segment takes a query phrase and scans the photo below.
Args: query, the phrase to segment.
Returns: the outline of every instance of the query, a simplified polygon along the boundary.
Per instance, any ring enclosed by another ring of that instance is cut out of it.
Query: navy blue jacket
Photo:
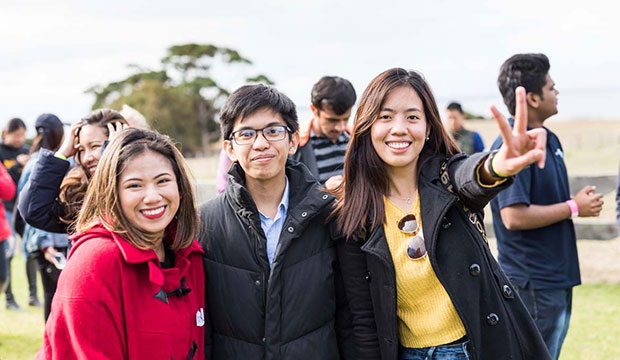
[[[70,167],[70,162],[56,157],[52,151],[45,149],[41,149],[39,159],[34,167],[28,183],[19,195],[18,209],[25,221],[36,228],[50,232],[61,233],[67,233],[69,225],[62,222],[59,217],[65,214],[66,210],[57,200],[60,190],[60,186],[66,174]]]

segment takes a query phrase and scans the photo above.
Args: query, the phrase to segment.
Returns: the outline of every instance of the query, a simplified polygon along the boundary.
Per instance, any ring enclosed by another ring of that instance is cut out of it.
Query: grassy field
[[[620,348],[616,345],[620,336],[620,284],[604,284],[587,284],[575,288],[572,321],[562,353],[561,360],[620,359]],[[42,342],[43,322],[42,309],[29,307],[24,312],[8,312],[5,308],[4,296],[0,304],[0,360],[11,360],[32,359]],[[15,272],[14,277],[14,290],[18,303],[24,306],[27,302],[27,289],[23,259],[19,257],[14,259],[13,268]]]

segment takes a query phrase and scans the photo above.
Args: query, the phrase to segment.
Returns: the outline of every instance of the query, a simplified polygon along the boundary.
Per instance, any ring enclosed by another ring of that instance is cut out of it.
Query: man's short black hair
[[[19,118],[12,118],[8,123],[6,127],[6,132],[10,133],[14,132],[22,128],[25,130],[26,126],[23,120]]]
[[[269,109],[276,113],[280,114],[288,127],[293,132],[297,132],[299,125],[295,105],[293,101],[274,87],[260,84],[254,85],[245,85],[234,91],[228,98],[219,113],[219,117],[222,134],[224,139],[229,139],[233,130],[235,122],[239,118],[244,119],[258,111],[264,109]]]
[[[451,102],[447,107],[446,109],[449,110],[455,110],[459,112],[460,114],[464,114],[464,112],[460,103],[455,102]]]
[[[515,91],[518,86],[523,86],[527,92],[537,94],[542,97],[542,89],[546,83],[546,75],[548,74],[550,67],[549,61],[546,55],[542,54],[528,53],[530,54],[517,54],[512,56],[502,64],[498,78],[498,86],[510,114],[515,115]]]
[[[351,83],[347,80],[343,78],[335,76],[324,76],[313,86],[311,94],[311,102],[317,109],[322,110],[328,109],[332,111],[337,115],[342,115],[354,105],[356,100],[356,93]]]

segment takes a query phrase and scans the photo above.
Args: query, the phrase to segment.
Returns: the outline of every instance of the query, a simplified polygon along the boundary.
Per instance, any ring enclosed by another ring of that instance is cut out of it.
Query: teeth
[[[152,210],[143,210],[142,212],[146,215],[152,216],[157,215],[163,212],[164,211],[164,207],[162,207]]]
[[[408,142],[390,142],[386,144],[389,146],[389,147],[399,149],[404,148],[410,145],[410,143]]]
[[[91,173],[94,173],[96,169],[96,165],[95,167],[90,167],[89,170]]]

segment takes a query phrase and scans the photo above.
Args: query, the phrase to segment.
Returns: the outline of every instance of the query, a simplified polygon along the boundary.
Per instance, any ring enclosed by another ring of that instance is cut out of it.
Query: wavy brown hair
[[[196,208],[194,193],[190,178],[190,173],[183,157],[169,137],[148,129],[129,128],[121,132],[107,147],[99,163],[96,171],[89,185],[76,222],[76,231],[82,233],[100,223],[107,229],[122,236],[135,247],[141,249],[152,249],[159,240],[151,234],[141,231],[128,220],[121,208],[119,192],[119,179],[129,160],[147,151],[155,152],[169,159],[176,177],[180,200],[179,208],[175,216],[177,224],[176,229],[166,234],[175,236],[170,241],[171,248],[175,251],[190,246],[195,238],[197,233],[199,221]]]
[[[385,216],[383,196],[389,192],[389,179],[386,165],[378,155],[371,142],[371,128],[377,119],[383,104],[389,93],[396,88],[405,86],[413,89],[422,101],[430,138],[424,145],[418,158],[417,171],[421,169],[425,162],[435,156],[449,157],[459,152],[458,148],[443,126],[435,100],[429,85],[420,73],[399,68],[394,68],[383,72],[373,79],[363,93],[356,113],[352,136],[345,154],[343,180],[333,193],[339,199],[332,214],[336,219],[339,230],[345,237],[354,240],[363,240],[365,231],[371,231],[385,223]],[[360,214],[360,209],[369,209],[369,216]]]
[[[68,172],[63,181],[60,188],[59,199],[65,210],[64,214],[58,214],[59,219],[66,224],[70,224],[74,222],[80,209],[85,193],[91,177],[90,172],[83,165],[80,160],[81,152],[77,152],[74,158],[78,166],[76,166]],[[92,112],[86,117],[81,120],[86,125],[98,126],[102,128],[106,136],[109,137],[109,133],[108,124],[115,122],[127,123],[123,116],[116,111],[109,109],[97,109]],[[80,138],[79,129],[74,144],[77,148]]]

